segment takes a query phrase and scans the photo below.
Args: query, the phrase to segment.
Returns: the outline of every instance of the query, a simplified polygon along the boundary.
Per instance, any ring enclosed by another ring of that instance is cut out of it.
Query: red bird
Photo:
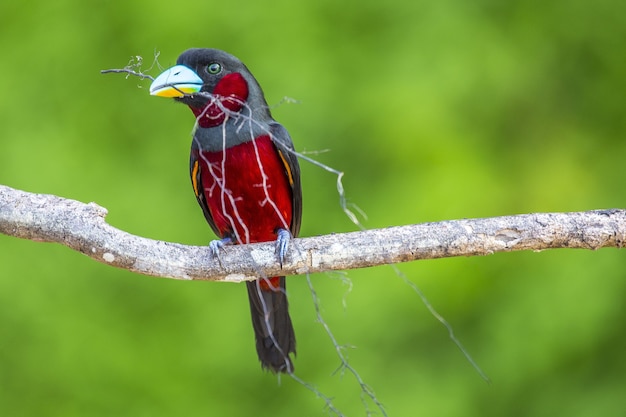
[[[196,119],[191,149],[190,166],[191,181],[195,195],[211,228],[222,239],[209,243],[213,253],[217,255],[224,244],[243,244],[276,240],[278,259],[282,265],[290,239],[298,234],[301,222],[302,200],[299,166],[292,141],[286,129],[273,119],[259,84],[243,63],[234,56],[216,49],[190,49],[180,55],[175,66],[165,71],[156,78],[150,88],[150,94],[172,98],[189,106]],[[270,277],[247,282],[257,352],[263,368],[276,372],[292,373],[294,368],[289,355],[295,352],[295,335],[289,314],[285,286],[285,277]]]

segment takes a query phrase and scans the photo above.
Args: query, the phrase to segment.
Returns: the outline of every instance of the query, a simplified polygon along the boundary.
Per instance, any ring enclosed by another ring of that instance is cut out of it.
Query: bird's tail
[[[288,303],[285,288],[285,277],[275,277],[253,281],[248,281],[247,286],[251,310],[252,322],[255,334],[257,353],[263,368],[276,372],[292,373],[294,369],[289,355],[295,352],[295,334],[288,311]]]

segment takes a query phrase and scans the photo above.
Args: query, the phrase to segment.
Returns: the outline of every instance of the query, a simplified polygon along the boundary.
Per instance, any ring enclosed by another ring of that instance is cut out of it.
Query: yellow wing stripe
[[[199,195],[198,182],[199,164],[198,160],[195,160],[193,166],[191,176],[192,185],[194,192],[197,198]]]
[[[290,166],[285,157],[282,151],[278,150],[279,155],[285,167],[290,185],[293,189],[294,181],[292,173]]]

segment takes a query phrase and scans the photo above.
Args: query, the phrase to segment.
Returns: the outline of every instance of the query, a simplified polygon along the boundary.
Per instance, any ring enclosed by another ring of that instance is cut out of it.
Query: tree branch
[[[567,213],[538,213],[490,218],[447,221],[296,239],[292,241],[287,259],[281,268],[277,261],[273,243],[266,243],[225,247],[219,260],[213,257],[208,247],[190,246],[138,237],[110,226],[105,220],[107,210],[93,203],[86,204],[52,195],[29,193],[0,185],[0,233],[29,240],[60,243],[105,264],[152,276],[192,280],[239,281],[254,279],[260,276],[293,275],[334,270],[353,269],[385,264],[447,257],[485,255],[500,252],[562,248],[598,249],[605,247],[622,247],[626,236],[626,211],[617,209]]]

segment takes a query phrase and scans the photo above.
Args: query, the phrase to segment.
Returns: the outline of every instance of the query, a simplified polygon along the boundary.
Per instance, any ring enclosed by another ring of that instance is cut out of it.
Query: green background
[[[369,228],[460,218],[485,217],[522,213],[625,207],[626,1],[363,0],[355,1],[123,2],[62,0],[25,2],[3,1],[0,5],[0,183],[28,191],[54,194],[107,207],[111,225],[141,236],[202,246],[214,238],[193,196],[187,172],[192,114],[183,106],[147,95],[149,82],[117,74],[100,75],[100,69],[122,67],[135,55],[143,56],[147,70],[156,50],[163,68],[173,64],[178,54],[188,47],[218,47],[241,57],[259,80],[271,105],[288,95],[299,103],[277,105],[273,115],[290,130],[299,151],[328,151],[314,157],[345,173],[346,196],[369,216],[363,223]],[[623,414],[626,388],[626,341],[625,336],[626,258],[621,250],[607,249],[596,251],[562,250],[416,262],[399,266],[453,326],[459,338],[493,382],[489,386],[478,376],[409,286],[388,266],[347,272],[352,290],[339,273],[312,276],[324,317],[340,343],[356,347],[346,351],[352,365],[375,392],[390,416],[609,416]],[[244,286],[154,279],[107,267],[64,247],[0,236],[0,416],[323,416],[324,402],[293,380],[261,372],[255,353]],[[298,338],[297,375],[323,392],[348,416],[365,415],[356,381],[348,374],[332,373],[340,365],[331,343],[316,319],[310,291],[303,276],[289,279],[291,311]],[[355,230],[339,207],[334,176],[303,161],[304,213],[302,236]]]

